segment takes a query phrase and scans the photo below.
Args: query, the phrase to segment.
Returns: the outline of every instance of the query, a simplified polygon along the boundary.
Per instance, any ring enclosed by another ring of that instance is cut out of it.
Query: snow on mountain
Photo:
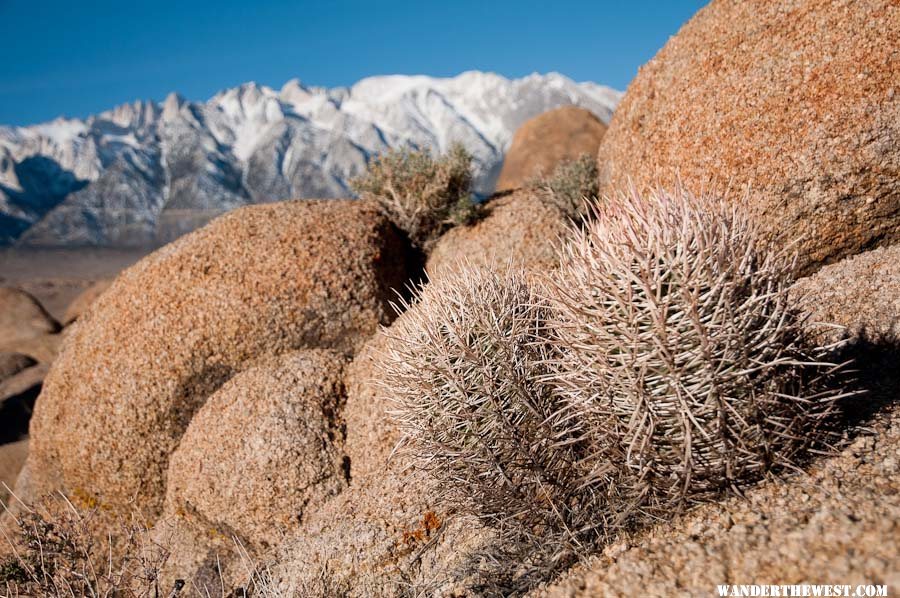
[[[139,100],[82,120],[62,118],[29,127],[0,127],[0,243],[31,245],[138,245],[163,243],[196,227],[223,212],[242,205],[296,197],[350,197],[349,180],[363,170],[368,159],[392,147],[415,147],[443,152],[454,142],[462,142],[476,158],[476,192],[487,195],[492,189],[513,134],[526,119],[566,103],[584,106],[607,123],[622,93],[594,83],[577,83],[555,72],[510,80],[495,74],[472,71],[453,78],[396,75],[366,78],[347,88],[309,87],[294,79],[278,90],[251,82],[220,92],[205,102],[190,102],[173,93],[161,103]]]

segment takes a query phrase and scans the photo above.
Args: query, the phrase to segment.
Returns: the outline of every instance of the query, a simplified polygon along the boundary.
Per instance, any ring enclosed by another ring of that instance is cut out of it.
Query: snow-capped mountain
[[[478,194],[490,193],[513,134],[524,121],[544,111],[566,104],[582,105],[608,122],[621,93],[593,83],[578,83],[555,73],[510,80],[492,73],[467,72],[451,79],[420,76],[383,76],[364,79],[349,88],[308,87],[293,79],[278,90],[250,83],[218,93],[206,102],[189,102],[172,93],[161,103],[137,101],[83,120],[63,119],[27,127],[0,127],[0,243],[32,245],[140,245],[161,243],[205,223],[216,215],[240,205],[292,198],[350,197],[349,180],[361,172],[370,157],[393,147],[409,146],[443,151],[458,140],[476,157]]]

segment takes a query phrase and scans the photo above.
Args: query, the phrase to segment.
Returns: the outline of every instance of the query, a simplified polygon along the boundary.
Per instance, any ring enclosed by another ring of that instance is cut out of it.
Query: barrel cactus
[[[548,361],[548,381],[590,438],[596,458],[620,466],[614,484],[632,500],[619,503],[620,511],[655,516],[670,513],[783,467],[793,466],[824,440],[838,394],[830,380],[841,374],[842,366],[829,363],[823,357],[828,348],[816,347],[805,339],[802,316],[793,309],[787,293],[793,281],[793,262],[786,254],[762,245],[752,224],[735,206],[678,191],[642,197],[632,194],[608,200],[591,221],[578,230],[546,287],[546,300],[553,310],[551,344],[558,350]]]
[[[388,331],[392,338],[381,362],[383,384],[397,402],[393,413],[403,432],[402,448],[417,466],[428,470],[442,482],[445,504],[482,519],[498,533],[497,550],[484,560],[493,563],[481,580],[488,585],[481,592],[506,594],[544,577],[594,546],[607,531],[604,489],[584,484],[586,479],[600,478],[584,470],[593,466],[578,436],[562,420],[568,415],[542,379],[542,363],[546,362],[547,310],[525,273],[507,268],[462,268],[443,269],[440,276],[417,291],[412,304]]]

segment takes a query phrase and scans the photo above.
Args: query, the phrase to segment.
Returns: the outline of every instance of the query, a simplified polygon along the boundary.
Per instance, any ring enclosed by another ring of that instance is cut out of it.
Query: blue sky
[[[22,125],[51,119],[61,115],[81,117],[138,98],[161,100],[173,89],[191,100],[206,99],[218,90],[252,80],[278,88],[294,76],[311,85],[348,85],[365,76],[394,73],[451,76],[470,69],[493,71],[512,78],[535,72],[558,71],[576,80],[590,80],[624,89],[637,71],[705,2],[699,0],[613,1],[449,0],[434,2],[327,0],[312,2],[207,0],[176,2],[133,0],[106,1],[0,0],[0,123]]]

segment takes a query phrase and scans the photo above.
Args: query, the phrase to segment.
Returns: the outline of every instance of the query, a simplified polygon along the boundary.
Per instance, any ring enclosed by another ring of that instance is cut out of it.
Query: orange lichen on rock
[[[412,546],[426,541],[432,537],[433,533],[440,529],[443,524],[442,520],[432,511],[427,511],[423,516],[418,526],[412,530],[405,530],[402,534],[402,544],[408,546]]]

